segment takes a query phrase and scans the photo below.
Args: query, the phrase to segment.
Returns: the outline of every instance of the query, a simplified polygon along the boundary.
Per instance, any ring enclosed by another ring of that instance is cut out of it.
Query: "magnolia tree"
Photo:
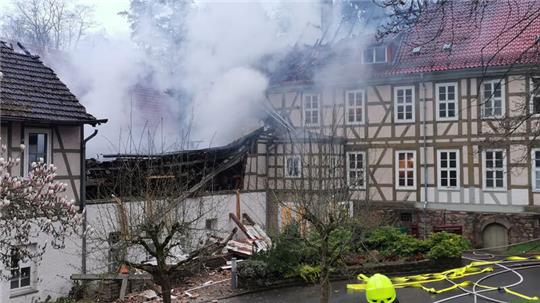
[[[14,262],[29,260],[39,260],[44,253],[48,245],[58,249],[65,247],[65,239],[76,232],[82,221],[81,217],[72,201],[62,195],[66,190],[66,184],[55,181],[56,169],[53,165],[46,164],[41,158],[37,163],[33,163],[27,177],[21,177],[12,175],[13,170],[20,165],[20,158],[13,159],[7,156],[7,149],[2,143],[0,153],[0,261],[5,267],[0,273],[5,279],[10,274],[4,270],[14,266]],[[24,145],[21,145],[21,150],[24,150]]]

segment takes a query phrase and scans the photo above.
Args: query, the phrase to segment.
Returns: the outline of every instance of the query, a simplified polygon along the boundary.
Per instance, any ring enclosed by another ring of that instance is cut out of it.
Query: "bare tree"
[[[93,25],[93,10],[91,7],[64,0],[16,0],[13,5],[13,9],[8,13],[2,16],[2,28],[7,38],[31,46],[41,53],[47,49],[70,49],[76,47],[79,41]]]
[[[281,144],[285,154],[284,172],[285,178],[283,190],[273,190],[270,194],[280,208],[278,215],[281,219],[282,227],[291,221],[301,226],[301,230],[304,234],[303,240],[318,252],[320,272],[319,278],[321,303],[329,302],[330,294],[330,277],[331,269],[339,265],[348,247],[355,241],[359,240],[359,235],[369,229],[384,223],[379,220],[366,220],[366,218],[380,218],[370,201],[368,191],[363,195],[358,195],[359,191],[355,193],[356,188],[367,189],[367,175],[361,162],[368,159],[345,159],[344,139],[336,135],[336,126],[332,126],[329,131],[330,135],[303,130],[288,131],[282,136],[282,140],[276,140],[275,145]],[[345,165],[354,165],[359,170],[352,170],[351,175],[345,175]],[[289,218],[283,213],[293,213]]]
[[[219,168],[221,163],[204,152],[186,152],[154,156],[150,155],[126,156],[120,157],[108,165],[108,171],[114,171],[113,176],[108,176],[113,184],[101,195],[111,195],[113,203],[107,203],[97,206],[97,214],[92,225],[96,230],[88,242],[109,244],[110,250],[110,262],[117,265],[124,264],[144,271],[152,275],[154,282],[160,286],[164,302],[171,302],[171,291],[174,281],[197,273],[208,257],[220,252],[236,231],[208,231],[205,219],[219,217],[219,205],[225,205],[219,197],[201,195],[216,186],[208,177]],[[117,266],[112,266],[111,270],[117,270]]]

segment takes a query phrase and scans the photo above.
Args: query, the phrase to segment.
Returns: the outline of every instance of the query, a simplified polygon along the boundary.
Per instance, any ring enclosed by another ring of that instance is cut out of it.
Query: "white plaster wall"
[[[10,282],[4,279],[0,283],[0,302],[18,303],[37,302],[41,302],[46,300],[50,296],[53,301],[57,298],[67,296],[73,285],[69,275],[80,272],[81,264],[81,259],[80,248],[81,240],[78,236],[74,236],[66,241],[66,247],[60,250],[54,249],[49,245],[40,261],[34,262],[34,269],[31,274],[32,280],[32,292],[30,289],[28,294],[24,295],[12,296],[16,293],[10,289]],[[40,242],[47,241],[47,238],[43,237],[34,242]]]
[[[103,238],[111,232],[115,231],[116,221],[116,207],[112,203],[88,204],[87,209],[88,223],[97,230],[94,237],[89,237],[88,244],[87,267],[89,273],[102,273],[108,271],[108,257],[109,247],[107,243],[102,241],[89,239],[97,237]],[[201,219],[197,221],[194,227],[199,230],[201,234],[192,238],[197,240],[203,238],[208,231],[205,231],[205,223],[206,219],[217,218],[218,222],[217,227],[217,234],[223,236],[227,235],[235,225],[229,217],[229,213],[236,213],[236,194],[224,194],[222,195],[212,195],[199,198],[190,199],[186,204],[192,205],[194,210],[199,208],[195,205],[202,202],[205,206],[203,207],[208,210]],[[266,194],[263,192],[252,192],[250,193],[241,193],[240,197],[241,205],[241,213],[247,213],[254,221],[266,229]],[[142,251],[132,251],[130,257],[143,259],[146,257]],[[129,202],[129,204],[134,203],[133,209],[137,208],[136,204],[140,205],[141,202]]]

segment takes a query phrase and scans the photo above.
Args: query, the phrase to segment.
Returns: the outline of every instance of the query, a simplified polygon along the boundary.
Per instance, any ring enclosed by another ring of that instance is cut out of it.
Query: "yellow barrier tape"
[[[526,257],[516,256],[510,256],[506,258],[506,260],[511,261],[521,261],[528,260],[530,259]]]
[[[510,289],[505,287],[506,288],[503,288],[505,291],[506,292],[513,295],[521,298],[527,300],[535,301],[539,301],[540,299],[540,298],[536,296],[532,297],[527,296],[511,290]]]
[[[496,261],[475,261],[465,266],[448,270],[438,273],[432,273],[390,278],[394,283],[394,287],[398,288],[413,287],[421,288],[425,291],[431,293],[438,294],[452,290],[461,287],[475,285],[478,287],[489,289],[497,289],[498,287],[482,285],[469,281],[464,281],[443,289],[438,290],[424,286],[425,284],[442,281],[447,279],[454,280],[487,272],[491,272],[495,269],[492,267],[479,268],[482,266],[497,264],[502,262],[502,260]],[[504,259],[510,261],[540,260],[540,255],[528,257],[514,256],[510,256]],[[364,291],[366,287],[366,283],[360,283],[358,284],[347,284],[347,289],[355,291]],[[540,300],[538,297],[530,297],[505,288],[505,291],[510,294],[529,300]],[[368,277],[363,274],[359,274],[356,279],[367,283]]]

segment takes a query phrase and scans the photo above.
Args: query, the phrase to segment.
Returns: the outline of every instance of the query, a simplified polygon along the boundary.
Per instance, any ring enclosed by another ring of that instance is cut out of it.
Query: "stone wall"
[[[474,212],[458,211],[436,210],[428,210],[424,211],[417,209],[412,211],[411,222],[400,222],[400,213],[393,212],[396,223],[405,226],[418,225],[420,235],[427,235],[436,228],[441,227],[450,227],[452,226],[461,227],[463,235],[470,240],[474,247],[478,248],[483,247],[482,233],[489,224],[497,223],[505,227],[508,231],[508,239],[510,243],[515,243],[540,238],[540,213],[496,213]]]

